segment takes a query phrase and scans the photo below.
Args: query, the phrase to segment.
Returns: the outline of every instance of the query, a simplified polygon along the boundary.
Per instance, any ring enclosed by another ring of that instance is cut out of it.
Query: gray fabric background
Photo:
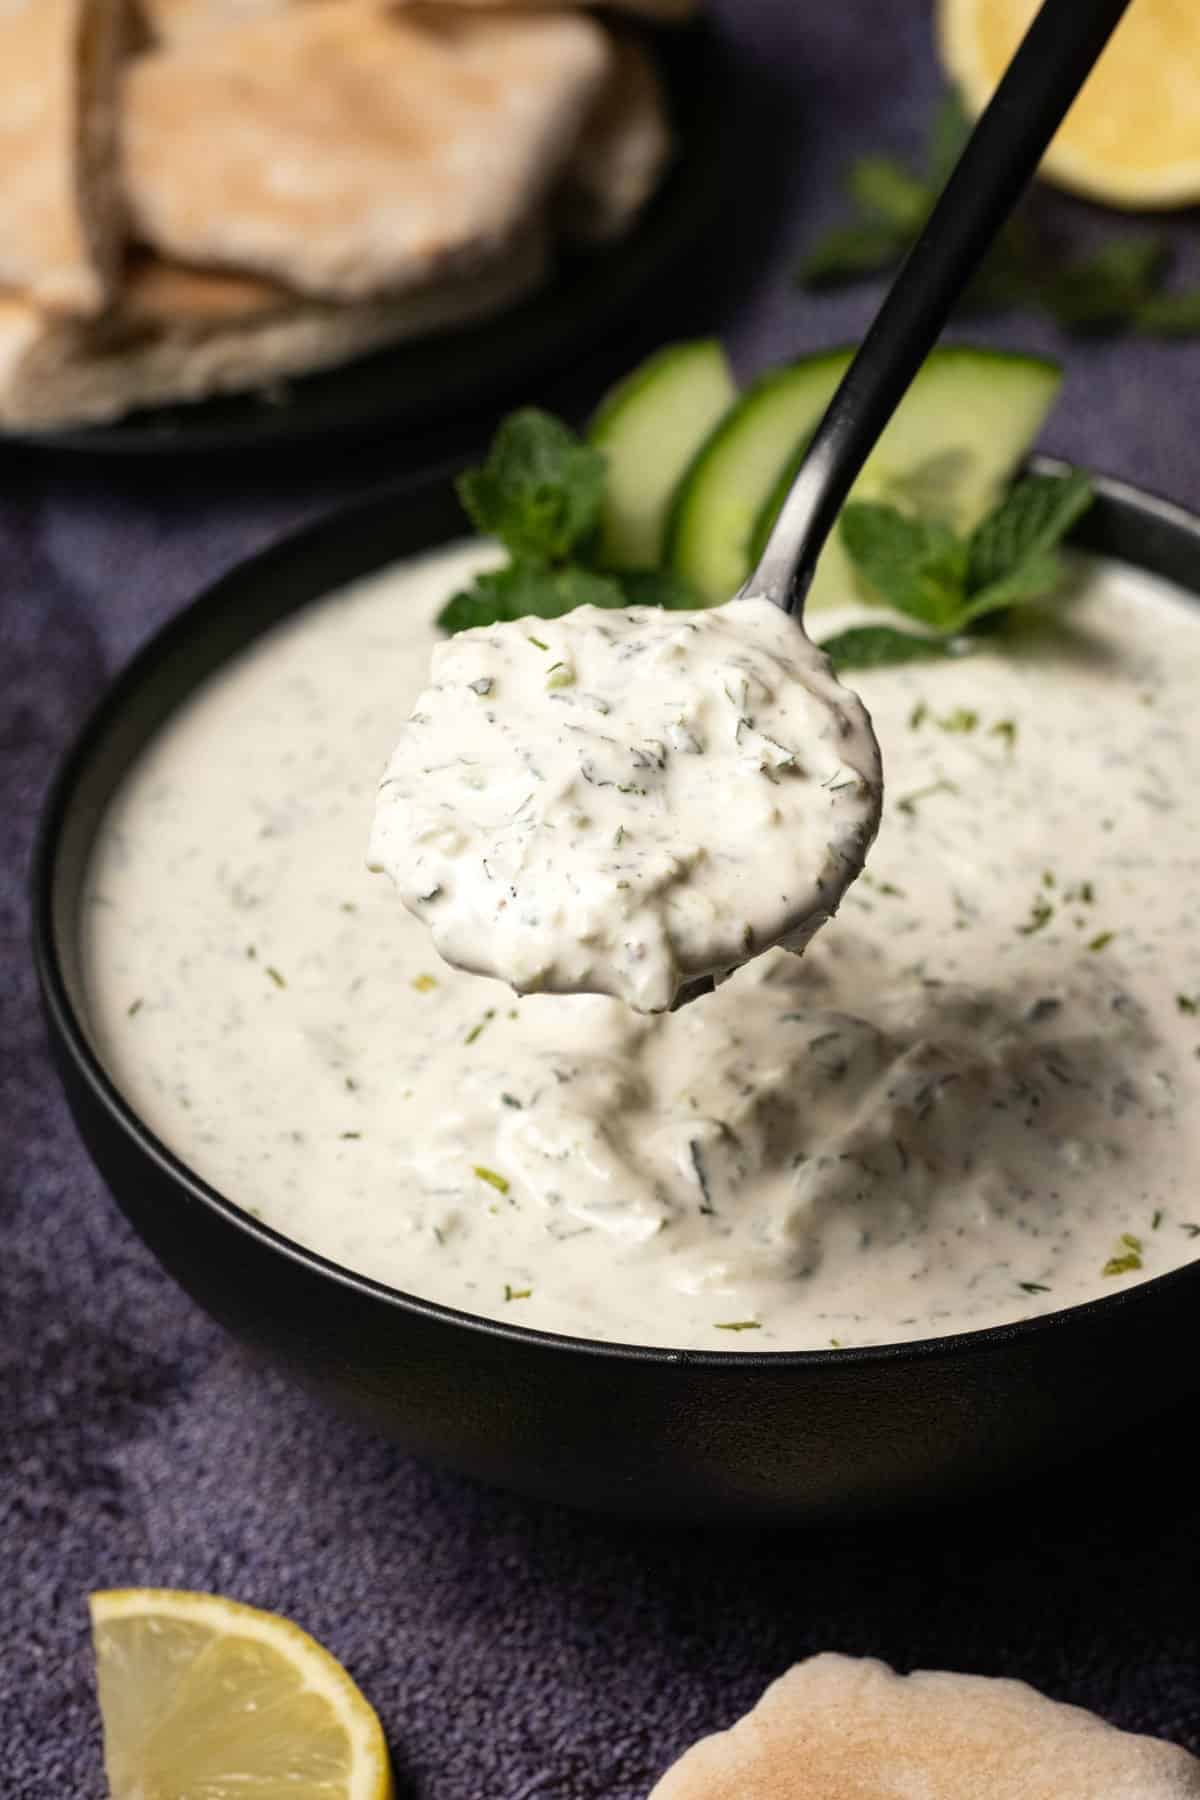
[[[103,1793],[84,1608],[89,1587],[151,1582],[219,1590],[293,1615],[342,1657],[381,1711],[403,1786],[426,1800],[635,1800],[689,1740],[737,1715],[788,1662],[819,1647],[882,1655],[897,1663],[1024,1676],[1056,1695],[1200,1749],[1200,1595],[1190,1417],[1179,1417],[1015,1499],[887,1526],[789,1534],[673,1532],[599,1520],[498,1495],[417,1464],[254,1368],[163,1276],[114,1210],[76,1140],[48,1067],[28,959],[23,883],[34,818],[53,761],[114,667],[197,588],[246,552],[435,449],[429,440],[310,460],[276,473],[258,465],[99,467],[0,450],[2,959],[0,1351],[0,1792],[24,1800]],[[814,301],[789,279],[798,248],[839,209],[833,181],[853,148],[912,147],[937,85],[925,5],[913,0],[722,0],[719,10],[745,84],[739,109],[717,93],[739,196],[714,229],[706,263],[644,327],[663,337],[694,321],[724,329],[742,371],[854,334],[872,313],[877,286]],[[1066,344],[1043,323],[1014,317],[957,334],[1064,353],[1070,372],[1046,447],[1199,504],[1198,345],[1119,341]],[[574,404],[595,397],[602,361],[593,357],[543,394]],[[1054,203],[1053,226],[1083,242],[1099,228],[1088,208]],[[1191,271],[1200,273],[1194,218],[1170,224]],[[737,300],[717,300],[723,264],[739,273]]]

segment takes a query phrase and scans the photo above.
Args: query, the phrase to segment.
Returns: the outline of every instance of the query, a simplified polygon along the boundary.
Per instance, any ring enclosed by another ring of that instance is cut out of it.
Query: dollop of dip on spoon
[[[641,1012],[664,1012],[688,983],[722,975],[775,944],[801,951],[860,872],[880,819],[882,763],[867,711],[791,617],[766,598],[745,597],[702,612],[585,606],[552,621],[532,618],[464,631],[434,651],[430,681],[401,733],[380,786],[367,860],[392,878],[406,907],[428,926],[439,954],[453,966],[502,979],[518,992],[609,993]]]

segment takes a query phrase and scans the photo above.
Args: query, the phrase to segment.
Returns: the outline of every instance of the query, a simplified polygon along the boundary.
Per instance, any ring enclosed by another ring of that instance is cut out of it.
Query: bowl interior
[[[493,1332],[562,1345],[573,1342],[602,1354],[632,1354],[670,1361],[679,1352],[558,1337],[442,1307],[348,1271],[254,1220],[231,1198],[217,1195],[157,1142],[108,1078],[89,1040],[79,929],[80,896],[94,838],[108,801],[149,740],[203,681],[268,628],[335,589],[398,560],[462,535],[462,514],[449,477],[436,476],[383,495],[291,538],[230,573],[168,625],[114,682],[67,757],[46,806],[36,863],[36,950],[44,992],[61,1046],[129,1132],[172,1166],[193,1192],[284,1252],[324,1271],[330,1279],[387,1296],[396,1303]],[[1113,482],[1100,482],[1099,500],[1075,537],[1080,548],[1137,565],[1200,596],[1200,523],[1174,506]],[[951,1342],[958,1350],[1050,1329],[1064,1311],[1009,1325],[901,1344],[799,1352],[689,1352],[689,1357],[712,1365],[799,1360],[811,1363],[940,1354]],[[1071,1310],[1118,1309],[1160,1284],[1194,1276],[1195,1267],[1186,1268]],[[1042,458],[1034,465],[1044,474],[1064,473],[1063,466]]]

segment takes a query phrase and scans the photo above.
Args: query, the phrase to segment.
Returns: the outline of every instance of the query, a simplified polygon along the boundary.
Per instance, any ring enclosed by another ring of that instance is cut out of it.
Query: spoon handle
[[[1128,5],[1129,0],[1044,0],[969,140],[817,428],[757,566],[740,592],[764,596],[799,617],[820,551],[863,464],[941,332],[952,309],[1032,176],[1047,146]]]

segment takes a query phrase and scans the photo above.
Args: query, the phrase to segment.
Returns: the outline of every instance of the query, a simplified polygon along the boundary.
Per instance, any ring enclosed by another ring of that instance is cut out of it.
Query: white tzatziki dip
[[[667,1010],[683,984],[728,970],[780,941],[799,951],[833,912],[862,865],[878,826],[883,791],[879,752],[865,710],[791,618],[765,598],[746,598],[700,612],[582,607],[557,620],[528,619],[465,631],[434,650],[431,677],[403,729],[381,784],[368,855],[392,878],[406,907],[427,925],[439,954],[455,967],[500,978],[520,993],[606,993],[645,1013]]]
[[[1114,564],[1095,566],[1054,628],[953,661],[864,672],[860,681],[888,762],[890,798],[870,866],[802,959],[771,950],[680,1012],[643,1015],[603,995],[516,997],[500,982],[447,969],[363,854],[380,769],[426,678],[438,606],[492,557],[470,544],[397,567],[306,609],[237,658],[167,724],[124,780],[97,838],[83,922],[91,1031],[114,1080],[159,1138],[209,1183],[294,1240],[397,1288],[516,1324],[636,1344],[774,1351],[907,1340],[1026,1317],[1116,1291],[1196,1255],[1200,1212],[1200,611],[1166,584]],[[533,630],[561,647],[561,626]]]

